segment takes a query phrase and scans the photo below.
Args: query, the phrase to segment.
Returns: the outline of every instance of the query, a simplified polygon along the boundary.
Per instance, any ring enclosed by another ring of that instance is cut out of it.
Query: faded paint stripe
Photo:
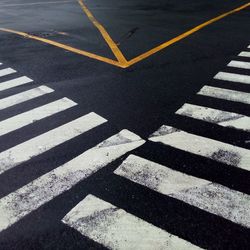
[[[208,212],[224,218],[233,222],[249,228],[250,226],[250,196],[246,194],[230,189],[224,186],[185,174],[171,169],[167,167],[131,154],[114,173],[155,191],[169,196],[185,202]]]
[[[8,133],[20,128],[33,123],[42,119],[48,117],[77,105],[76,103],[71,100],[67,98],[63,98],[58,100],[42,106],[20,114],[0,122],[0,136],[1,136]]]
[[[103,245],[109,249],[124,250],[142,250],[163,249],[167,250],[202,249],[149,223],[115,206],[92,195],[89,195],[75,207],[61,220],[66,224],[75,229],[85,236]]]
[[[232,60],[234,61],[232,61],[226,66],[239,68],[246,69],[250,69],[250,62],[236,61]]]
[[[248,75],[237,74],[233,73],[223,72],[219,72],[214,78],[218,80],[228,81],[233,82],[237,82],[245,84],[250,84],[250,76]]]
[[[250,52],[244,51],[242,52],[237,56],[246,57],[250,57]]]
[[[232,145],[208,138],[192,134],[169,126],[164,125],[149,138],[150,141],[159,142],[184,151],[205,157],[225,164],[244,169],[250,171],[250,164],[249,166],[250,159],[250,150]]]
[[[231,127],[242,130],[249,131],[250,131],[250,117],[246,116],[236,113],[228,112],[224,111],[196,105],[185,103],[177,112],[176,110],[176,114],[189,117],[216,124],[226,127]]]
[[[208,86],[205,85],[197,94],[200,95],[217,98],[220,99],[237,102],[248,104],[250,104],[250,93],[243,92],[239,91],[237,91],[221,88],[216,87]]]
[[[106,122],[106,120],[100,116],[92,112],[88,114],[61,126],[47,132],[15,146],[1,153],[0,154],[0,174],[22,163],[55,147],[89,130]]]
[[[58,167],[26,185],[14,192],[0,199],[0,231],[6,229],[24,217],[64,192],[70,189],[79,182],[83,180],[126,153],[142,145],[145,141],[138,136],[127,130],[122,130],[121,132],[111,137],[94,147],[90,149],[63,165]],[[104,119],[100,117],[102,123]],[[82,125],[85,123],[81,120]]]
[[[2,110],[10,107],[27,101],[44,95],[50,93],[54,92],[54,90],[48,87],[43,85],[43,86],[38,87],[27,91],[16,94],[2,99],[0,99],[0,110]]]
[[[0,77],[8,75],[13,73],[17,73],[16,72],[14,69],[10,68],[8,68],[0,70]]]
[[[21,77],[7,81],[3,82],[0,83],[0,91],[6,90],[11,88],[23,85],[27,83],[29,83],[33,81],[33,80],[25,76],[23,76]]]

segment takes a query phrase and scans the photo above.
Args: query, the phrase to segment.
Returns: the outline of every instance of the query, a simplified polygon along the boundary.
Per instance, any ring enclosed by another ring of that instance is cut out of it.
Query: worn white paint
[[[1,136],[8,133],[40,120],[44,118],[48,117],[77,105],[76,103],[71,100],[67,98],[63,98],[56,101],[50,103],[31,110],[20,114],[0,122],[0,136]]]
[[[122,130],[121,132],[111,137],[94,147],[86,151],[72,160],[63,165],[58,167],[19,189],[1,199],[0,200],[0,231],[1,231],[9,227],[30,213],[59,195],[73,187],[77,183],[88,177],[111,162],[128,152],[142,145],[145,141],[138,136],[127,130]],[[88,117],[92,116],[92,124],[98,120],[103,123],[104,119],[100,117],[99,119],[92,114]],[[84,122],[82,119],[80,122],[84,128]]]
[[[54,90],[44,85],[39,87],[13,95],[2,99],[0,99],[0,110],[19,104],[24,102],[44,95],[50,93],[52,93]]]
[[[8,75],[13,73],[17,73],[16,72],[14,69],[10,68],[8,68],[0,70],[0,77]]]
[[[33,80],[25,76],[21,76],[23,77],[19,77],[8,81],[2,82],[0,84],[0,91],[6,90],[11,88],[19,86],[32,82]]]
[[[228,112],[197,105],[190,104],[186,103],[177,111],[176,110],[176,114],[193,118],[220,125],[226,127],[231,127],[242,130],[246,131],[250,131],[250,117],[246,116],[236,113]]]
[[[246,57],[250,57],[250,52],[244,51],[242,52],[237,56]]]
[[[32,158],[49,150],[54,147],[67,141],[89,130],[106,122],[106,120],[100,116],[94,113],[90,113],[54,129],[47,132],[15,146],[1,153],[0,154],[0,174]]]
[[[149,140],[162,143],[178,149],[198,155],[209,158],[216,161],[221,162],[225,164],[244,169],[250,171],[250,150],[232,145],[208,138],[192,134],[169,126],[164,125],[150,137]]]
[[[66,224],[75,229],[85,236],[103,245],[109,249],[124,250],[151,250],[153,249],[158,250],[162,249],[167,250],[201,249],[200,248],[149,223],[115,206],[92,195],[89,195],[83,200],[64,217],[62,221]]]
[[[217,87],[207,86],[206,85],[196,94],[200,95],[212,97],[225,100],[238,102],[248,104],[250,104],[250,93],[243,92],[220,88]]]
[[[237,82],[245,84],[250,84],[250,75],[246,75],[233,73],[223,72],[219,72],[214,78],[218,80],[228,81],[233,82]]]
[[[199,208],[213,214],[217,215],[233,222],[249,228],[250,226],[250,196],[246,194],[227,188],[227,187],[198,178],[173,170],[167,167],[131,154],[114,173],[151,189],[155,191],[169,196],[185,202],[191,205]]]
[[[250,62],[237,61],[233,60],[226,66],[239,68],[246,69],[250,69]]]

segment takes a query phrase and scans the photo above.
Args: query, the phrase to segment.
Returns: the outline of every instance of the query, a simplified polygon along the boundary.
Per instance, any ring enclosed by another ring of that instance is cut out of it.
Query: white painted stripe
[[[198,178],[173,170],[167,167],[139,157],[138,156],[130,155],[114,173],[132,181],[147,187],[155,191],[172,197],[197,207],[208,212],[219,216],[246,227],[250,227],[250,196],[246,194],[227,188],[227,187]]]
[[[25,76],[23,76],[21,77],[7,81],[3,82],[0,83],[0,91],[6,90],[11,88],[23,85],[27,83],[29,83],[33,81],[33,80]]]
[[[246,69],[250,69],[250,62],[236,61],[232,60],[234,61],[232,61],[226,66],[239,68]]]
[[[237,56],[246,57],[250,57],[250,52],[244,51],[242,52]]]
[[[172,127],[164,125],[148,139],[155,142],[160,142],[166,145],[188,152],[205,157],[212,159],[216,161],[220,162],[243,169],[250,170],[250,150],[225,143],[204,137],[185,132]]]
[[[27,3],[22,3],[6,4],[1,4],[0,7],[9,7],[24,6],[40,5],[56,4],[71,3],[75,1],[71,0],[66,0],[64,1],[53,1],[43,2]]]
[[[43,153],[58,145],[75,137],[107,121],[100,116],[94,113],[89,114],[81,117],[68,123],[47,132],[31,139],[0,153],[0,174],[32,158],[33,157]]]
[[[233,82],[237,82],[246,84],[250,84],[250,75],[245,75],[232,73],[224,72],[219,72],[214,78],[218,80],[229,81]]]
[[[1,61],[0,64],[1,65],[2,65]]]
[[[78,105],[76,103],[71,100],[67,98],[62,98],[62,99],[55,101],[37,108],[31,110],[2,121],[1,123],[0,121],[0,136],[1,136],[8,133],[40,120],[47,117],[51,116],[59,112],[63,111],[76,105]]]
[[[92,195],[89,195],[75,207],[61,220],[66,224],[75,229],[85,236],[103,245],[109,249],[124,250],[150,250],[154,249],[156,250],[160,249],[169,250],[202,249],[194,245],[151,224],[115,206]]]
[[[225,100],[238,102],[248,104],[250,104],[250,93],[243,92],[239,91],[237,91],[221,88],[214,87],[205,85],[197,94],[200,95],[212,97]]]
[[[91,175],[126,153],[142,145],[145,141],[138,136],[127,130],[122,130],[121,132],[111,137],[94,147],[90,149],[63,165],[58,167],[12,193],[11,193],[0,200],[0,231],[4,230],[38,208],[64,192],[70,189],[79,182]],[[97,115],[91,114],[88,119],[92,116],[92,126],[96,123]],[[100,122],[104,122],[104,118],[99,117]],[[84,121],[82,120],[80,122],[84,127]]]
[[[10,68],[8,68],[0,70],[0,77],[8,75],[13,73],[17,73],[16,72],[14,69]]]
[[[0,110],[19,104],[24,102],[49,93],[54,92],[54,90],[48,87],[43,85],[43,86],[38,87],[27,91],[16,94],[2,99],[0,99]]]
[[[176,114],[193,118],[220,125],[226,127],[231,127],[247,131],[250,131],[250,117],[242,115],[237,113],[233,113],[224,111],[196,105],[185,103],[177,112],[176,110]]]

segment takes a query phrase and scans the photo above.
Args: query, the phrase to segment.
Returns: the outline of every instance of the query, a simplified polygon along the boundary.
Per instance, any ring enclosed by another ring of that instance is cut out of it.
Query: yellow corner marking
[[[154,54],[179,41],[202,29],[207,26],[213,23],[222,19],[227,16],[242,10],[250,6],[250,2],[248,3],[243,5],[237,8],[227,12],[214,18],[199,25],[170,40],[138,56],[128,62],[129,66],[130,66],[141,61]]]
[[[78,2],[89,19],[96,27],[100,32],[104,39],[108,45],[119,62],[125,65],[128,63],[126,59],[116,44],[110,36],[104,27],[100,24],[87,7],[83,0],[78,0]]]
[[[117,61],[104,57],[88,52],[83,50],[77,49],[67,45],[57,42],[47,39],[32,35],[28,34],[28,33],[16,31],[11,29],[0,28],[0,31],[16,34],[24,37],[27,38],[40,41],[57,47],[61,48],[74,53],[78,54],[94,59],[119,67],[124,68],[124,66],[120,63]]]

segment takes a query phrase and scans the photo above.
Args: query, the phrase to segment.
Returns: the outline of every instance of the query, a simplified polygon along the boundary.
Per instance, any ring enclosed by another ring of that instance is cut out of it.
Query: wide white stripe
[[[2,99],[0,99],[0,110],[19,104],[24,102],[49,93],[53,92],[54,90],[48,87],[43,85],[43,86],[38,87],[30,90],[13,95]]]
[[[206,86],[206,85],[196,94],[200,95],[212,97],[225,100],[238,102],[248,104],[250,104],[250,93],[243,92],[220,88],[210,86]]]
[[[167,167],[147,160],[134,155],[130,155],[115,172],[115,174],[122,176],[134,182],[147,187],[155,191],[175,198],[209,212],[246,227],[250,227],[250,196],[248,195],[211,182],[175,171]]]
[[[128,152],[142,145],[145,141],[138,136],[127,130],[122,130],[121,132],[111,137],[94,147],[86,151],[77,157],[63,165],[58,167],[28,184],[1,199],[0,200],[0,231],[1,231],[9,227],[30,213],[59,195],[73,187],[77,183],[88,177],[111,162]],[[97,117],[93,117],[92,113],[92,120],[96,120]],[[79,122],[84,126],[84,120]],[[102,118],[98,118],[101,122],[105,119]]]
[[[164,125],[148,139],[155,142],[160,142],[166,145],[188,152],[198,155],[206,157],[225,164],[248,170],[250,170],[250,150],[225,143],[204,137],[185,132],[172,127]]]
[[[28,160],[33,157],[43,153],[58,145],[75,137],[103,123],[107,121],[100,116],[94,113],[89,114],[81,117],[68,123],[47,132],[31,139],[0,153],[0,174],[18,165],[23,162]]]
[[[237,82],[246,84],[250,84],[250,75],[245,75],[232,73],[224,72],[220,72],[213,78],[220,80],[226,81]]]
[[[246,57],[250,57],[250,52],[244,51],[242,52],[237,56]]]
[[[185,103],[177,112],[176,110],[176,114],[189,117],[196,119],[202,120],[208,122],[213,123],[226,127],[231,127],[247,131],[250,131],[250,117],[235,113],[228,112],[220,110],[210,108],[196,105]]]
[[[6,90],[14,87],[20,86],[33,81],[33,80],[25,76],[23,76],[21,77],[7,81],[3,82],[0,83],[0,91]]]
[[[48,117],[72,107],[78,104],[76,104],[76,103],[71,100],[67,98],[62,98],[62,99],[55,101],[37,108],[31,110],[21,114],[15,116],[0,122],[0,136],[1,136],[15,130],[23,127],[29,124],[33,123],[46,117]]]
[[[0,70],[0,77],[8,75],[17,72],[13,69],[11,68],[8,68]]]
[[[232,61],[226,66],[239,68],[246,69],[250,69],[250,62],[236,61],[232,60],[234,61]]]
[[[103,245],[109,249],[124,250],[150,250],[154,249],[156,250],[160,249],[169,250],[202,249],[198,247],[147,222],[115,206],[92,195],[89,195],[83,200],[64,217],[62,221],[66,224],[75,229],[85,236]]]

